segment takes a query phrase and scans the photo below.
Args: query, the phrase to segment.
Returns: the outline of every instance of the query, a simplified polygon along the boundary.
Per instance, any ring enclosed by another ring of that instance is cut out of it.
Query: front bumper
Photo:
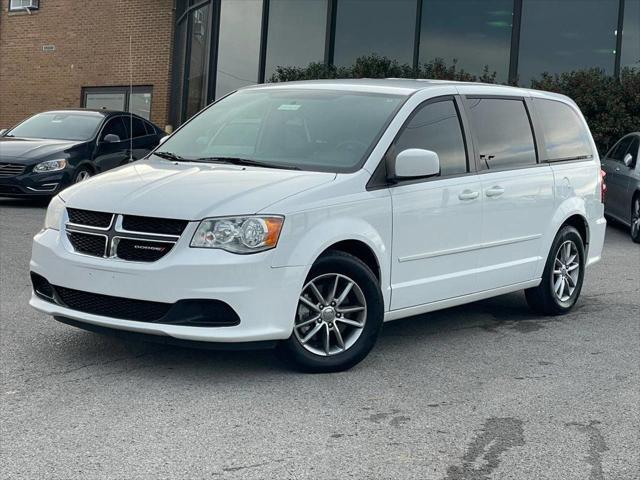
[[[66,170],[48,173],[32,173],[28,167],[27,172],[14,177],[0,178],[0,197],[23,197],[46,196],[52,196],[70,184],[71,180],[71,172]]]
[[[198,327],[127,320],[78,311],[44,300],[33,293],[30,303],[35,309],[56,317],[62,317],[103,327],[147,334],[167,336],[182,340],[210,342],[250,342],[287,339],[292,331],[298,299],[306,272],[305,267],[271,268],[271,251],[252,255],[235,255],[221,250],[193,249],[188,247],[190,236],[187,230],[171,252],[157,262],[142,263],[80,255],[67,250],[63,233],[53,230],[44,230],[34,237],[31,266],[31,271],[46,278],[53,285],[102,295],[153,302],[172,303],[193,299],[210,299],[225,302],[237,313],[241,322],[236,326],[213,327]]]

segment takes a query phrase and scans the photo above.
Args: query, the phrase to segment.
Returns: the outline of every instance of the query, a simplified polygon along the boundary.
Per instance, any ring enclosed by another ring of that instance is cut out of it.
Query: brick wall
[[[163,128],[168,122],[173,32],[173,0],[40,0],[40,9],[31,14],[8,12],[9,0],[0,0],[0,128],[6,128],[34,113],[50,109],[80,107],[82,87],[99,86],[125,86],[129,84],[129,35],[133,37],[133,85],[153,85],[151,120]],[[43,45],[55,45],[55,52],[43,52]]]

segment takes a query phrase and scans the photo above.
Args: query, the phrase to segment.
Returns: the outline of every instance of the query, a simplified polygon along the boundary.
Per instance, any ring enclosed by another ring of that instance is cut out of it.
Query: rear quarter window
[[[541,128],[544,141],[544,146],[541,160],[551,162],[587,158],[592,156],[591,137],[584,123],[575,110],[568,105],[559,101],[533,98],[533,105]]]

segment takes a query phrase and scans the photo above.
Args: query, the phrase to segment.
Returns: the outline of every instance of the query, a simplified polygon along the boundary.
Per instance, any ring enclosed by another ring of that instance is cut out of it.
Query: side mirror
[[[624,158],[623,161],[623,162],[627,167],[631,167],[631,166],[633,162],[633,156],[629,153],[627,153]]]
[[[169,137],[169,135],[167,135],[160,138],[159,143],[159,145],[163,144]]]
[[[421,149],[408,149],[399,153],[396,158],[395,165],[395,178],[414,178],[434,176],[440,174],[440,164],[438,154],[432,151]]]
[[[121,141],[120,137],[118,135],[112,134],[108,134],[104,137],[103,141],[106,143],[117,143]]]
[[[0,129],[0,136],[3,136],[4,134],[7,130],[8,129]]]

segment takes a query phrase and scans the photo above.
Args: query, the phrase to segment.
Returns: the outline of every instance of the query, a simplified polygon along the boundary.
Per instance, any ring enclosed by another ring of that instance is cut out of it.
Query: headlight
[[[54,160],[45,161],[40,163],[35,166],[33,171],[37,173],[43,173],[57,171],[62,170],[67,167],[67,159],[58,159]]]
[[[200,248],[213,248],[222,249],[230,252],[243,254],[260,252],[274,248],[277,244],[284,220],[282,216],[247,216],[243,217],[229,217],[205,219],[199,225],[191,241],[191,247]]]
[[[64,202],[59,195],[55,195],[50,202],[47,210],[45,220],[44,229],[48,229],[59,230],[61,224],[62,216],[65,206]]]

